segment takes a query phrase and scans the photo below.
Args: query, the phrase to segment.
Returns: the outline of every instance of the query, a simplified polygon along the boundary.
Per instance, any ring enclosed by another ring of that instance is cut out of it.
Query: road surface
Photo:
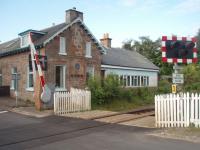
[[[25,149],[34,150],[97,150],[170,150],[168,149],[177,150],[200,150],[200,144],[177,140],[168,139],[155,137],[147,134],[155,129],[147,129],[143,128],[120,125],[114,124],[106,124],[94,121],[53,116],[42,118],[36,118],[25,116],[10,112],[7,112],[1,109],[0,110],[0,150],[21,150]]]

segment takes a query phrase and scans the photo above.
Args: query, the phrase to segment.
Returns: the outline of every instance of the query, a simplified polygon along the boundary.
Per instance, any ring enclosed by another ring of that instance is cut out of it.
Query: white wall
[[[149,78],[149,86],[152,87],[156,87],[158,83],[158,71],[152,70],[147,70],[143,69],[139,70],[131,69],[121,69],[113,68],[103,67],[100,69],[105,70],[105,76],[109,74],[124,75],[139,76],[148,76]]]

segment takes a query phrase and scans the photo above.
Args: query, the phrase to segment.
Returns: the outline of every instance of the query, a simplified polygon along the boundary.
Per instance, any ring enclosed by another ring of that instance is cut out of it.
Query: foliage
[[[105,96],[104,91],[101,85],[101,80],[97,77],[93,78],[90,78],[88,81],[88,86],[91,92],[92,102],[94,104],[100,105],[105,103]]]
[[[171,83],[167,80],[160,80],[158,86],[157,93],[160,94],[164,94],[172,92],[171,91]]]
[[[199,92],[200,90],[200,66],[197,64],[192,64],[188,65],[184,67],[182,72],[184,75],[184,82],[183,87],[182,87],[184,91],[188,91]]]
[[[132,106],[142,105],[149,104],[153,104],[154,96],[157,91],[157,88],[149,88],[145,87],[141,88],[126,88],[122,87],[119,83],[119,79],[114,75],[109,75],[103,80],[98,79],[100,78],[93,78],[89,79],[88,86],[91,91],[92,95],[92,104],[93,108],[99,106],[107,107],[108,106],[115,105],[119,105],[118,102],[120,102],[123,104],[121,105],[125,104],[123,103],[128,104],[128,103]],[[119,106],[120,107],[124,108],[126,106]]]

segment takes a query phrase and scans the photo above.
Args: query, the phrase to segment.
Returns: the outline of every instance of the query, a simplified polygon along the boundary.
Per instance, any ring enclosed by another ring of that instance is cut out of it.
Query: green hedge
[[[131,103],[135,103],[137,105],[149,104],[153,104],[155,94],[162,93],[168,93],[170,89],[170,85],[168,81],[163,81],[159,83],[162,86],[158,86],[161,88],[154,87],[150,87],[130,88],[124,88],[124,87],[120,85],[118,77],[114,75],[109,75],[103,80],[102,80],[98,78],[93,78],[89,79],[88,86],[91,91],[92,97],[92,105],[103,105],[110,104],[114,101],[126,101]]]

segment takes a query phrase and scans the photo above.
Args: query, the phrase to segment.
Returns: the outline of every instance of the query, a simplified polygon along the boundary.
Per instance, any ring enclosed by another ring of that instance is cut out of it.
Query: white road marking
[[[0,114],[7,113],[9,111],[0,111]]]

